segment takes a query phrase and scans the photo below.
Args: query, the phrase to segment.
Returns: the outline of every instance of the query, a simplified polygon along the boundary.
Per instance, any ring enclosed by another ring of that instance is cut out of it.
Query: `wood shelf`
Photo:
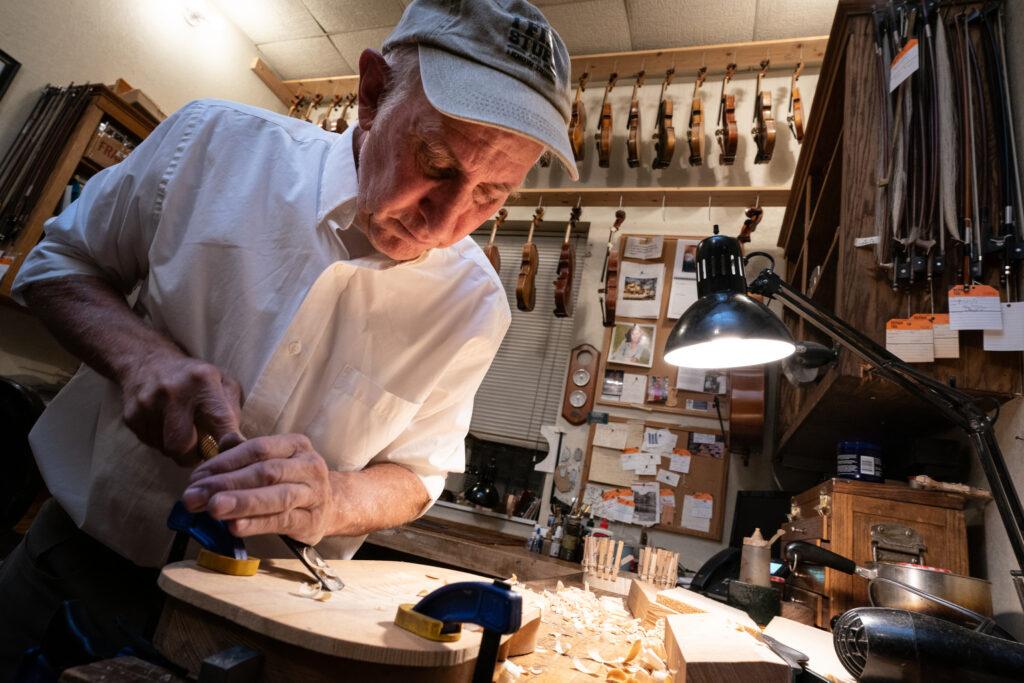
[[[523,188],[506,202],[510,206],[536,206],[540,200],[543,206],[576,206],[578,201],[585,207],[617,207],[621,204],[627,207],[661,207],[664,200],[664,205],[670,207],[693,207],[706,206],[710,197],[712,207],[751,207],[759,200],[761,206],[786,206],[789,195],[789,188],[784,186],[686,187],[631,187],[609,188],[575,187],[562,188]]]
[[[678,48],[571,56],[573,84],[585,70],[590,74],[591,87],[599,86],[614,70],[620,75],[619,83],[628,83],[642,67],[651,79],[672,67],[676,69],[677,78],[691,78],[702,65],[707,65],[709,75],[724,73],[727,64],[736,63],[738,74],[755,72],[760,69],[760,62],[767,58],[771,60],[770,71],[792,70],[800,60],[808,67],[821,65],[826,49],[828,36],[812,36],[800,38],[693,46]],[[251,69],[285,105],[290,105],[294,95],[311,96],[318,94],[328,100],[336,96],[344,96],[357,91],[359,75],[281,80],[262,59],[256,58]]]

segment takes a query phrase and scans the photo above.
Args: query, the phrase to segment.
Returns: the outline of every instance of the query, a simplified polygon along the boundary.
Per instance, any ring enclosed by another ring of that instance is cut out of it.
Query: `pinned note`
[[[935,361],[933,327],[929,320],[917,318],[891,319],[886,323],[886,349],[905,362],[912,363],[931,362]]]
[[[652,453],[665,453],[674,449],[676,445],[678,437],[668,429],[645,428],[643,450]]]
[[[1001,305],[1002,330],[985,330],[983,337],[983,348],[987,351],[1024,351],[1024,302],[1009,302]]]
[[[660,482],[672,487],[677,486],[680,480],[680,475],[669,470],[659,469],[657,472],[656,479]]]
[[[692,495],[684,495],[681,525],[686,528],[704,532],[709,532],[711,521],[713,515],[713,496],[709,493],[696,493]]]
[[[912,319],[923,319],[932,323],[933,343],[933,350],[935,359],[950,358],[954,359],[960,357],[959,338],[959,331],[951,329],[949,314],[934,314],[918,313],[911,316]]]
[[[671,455],[670,458],[669,470],[674,472],[683,473],[689,473],[691,464],[691,456],[688,452],[684,454],[680,454],[677,452]]]
[[[608,423],[606,424],[596,424],[593,443],[596,446],[619,450],[624,450],[627,445],[628,427],[622,423]]]
[[[647,376],[638,374],[624,373],[622,391],[620,399],[621,403],[643,404],[645,400],[646,390]]]
[[[958,285],[949,290],[949,306],[950,326],[951,330],[998,330],[1002,328],[1002,312],[1000,306],[999,293],[992,287],[985,285],[966,286]]]
[[[661,524],[675,525],[675,515],[676,505],[674,490],[662,487],[659,493],[659,519]]]

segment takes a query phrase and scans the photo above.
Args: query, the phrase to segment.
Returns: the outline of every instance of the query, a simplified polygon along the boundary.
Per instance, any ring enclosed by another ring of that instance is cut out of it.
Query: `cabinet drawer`
[[[830,629],[829,622],[830,602],[829,598],[787,584],[784,595],[787,601],[798,604],[811,610],[814,615],[815,625],[820,628]]]
[[[815,515],[810,517],[793,519],[784,525],[783,542],[802,541],[829,540],[828,529],[829,525],[829,516]]]

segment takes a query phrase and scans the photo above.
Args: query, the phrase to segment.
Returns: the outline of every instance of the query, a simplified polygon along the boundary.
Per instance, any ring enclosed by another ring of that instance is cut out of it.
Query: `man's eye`
[[[446,180],[455,178],[457,176],[457,172],[454,168],[424,164],[423,169],[424,174],[429,178],[439,180]]]

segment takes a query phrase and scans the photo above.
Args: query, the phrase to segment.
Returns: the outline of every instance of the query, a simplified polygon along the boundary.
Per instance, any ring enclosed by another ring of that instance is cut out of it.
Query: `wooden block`
[[[658,592],[656,598],[658,603],[683,614],[698,614],[705,613],[717,615],[725,619],[730,620],[744,627],[753,633],[759,634],[760,630],[756,623],[743,611],[711,599],[685,588],[675,588]]]
[[[666,618],[665,645],[668,657],[668,666],[678,672],[675,680],[681,683],[747,683],[753,681],[760,683],[789,683],[791,675],[790,667],[769,649],[766,644],[732,621],[717,614],[697,613],[671,615]]]
[[[824,679],[838,683],[855,683],[855,678],[849,674],[836,655],[832,633],[782,617],[774,617],[764,629],[764,633],[784,644],[802,652],[809,657],[807,670]]]
[[[185,679],[179,677],[163,668],[132,656],[124,656],[65,669],[60,676],[61,683],[110,683],[116,681],[122,683],[185,683]]]
[[[659,619],[670,614],[679,613],[669,607],[658,603],[656,599],[658,591],[657,587],[649,583],[635,579],[631,581],[629,592],[627,596],[627,606],[634,618],[640,619],[642,624],[646,628],[653,628]]]

